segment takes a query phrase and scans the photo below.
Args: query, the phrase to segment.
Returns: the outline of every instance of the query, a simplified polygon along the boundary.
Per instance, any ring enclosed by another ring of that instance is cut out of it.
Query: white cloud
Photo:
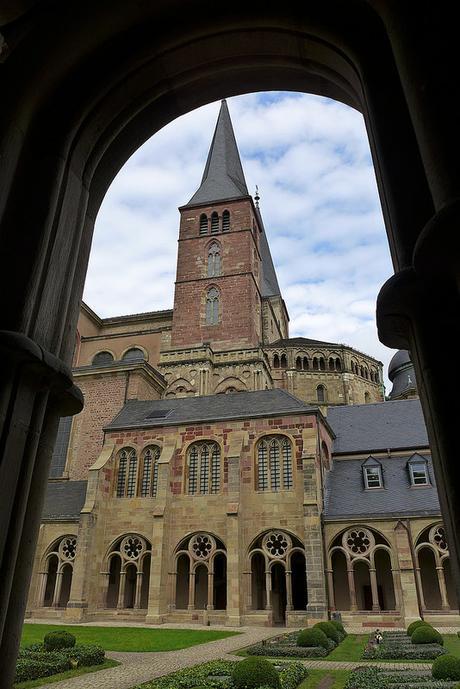
[[[321,97],[289,93],[259,94],[231,98],[228,102],[250,192],[258,184],[261,194],[261,207],[281,288],[291,316],[291,335],[346,343],[368,353],[387,364],[393,353],[378,342],[375,323],[375,304],[378,291],[392,270],[364,123],[360,114],[348,107]],[[98,215],[84,297],[88,304],[102,317],[168,308],[172,307],[179,221],[178,206],[186,203],[199,186],[220,103],[213,103],[183,116],[162,129],[134,154],[117,176],[108,192]]]

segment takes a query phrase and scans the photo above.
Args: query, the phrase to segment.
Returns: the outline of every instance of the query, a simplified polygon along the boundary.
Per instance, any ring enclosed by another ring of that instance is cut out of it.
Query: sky
[[[290,335],[347,344],[383,362],[387,395],[391,388],[386,373],[393,352],[378,341],[375,319],[376,297],[381,286],[393,272],[364,121],[360,113],[347,106],[323,97],[289,92],[269,92],[233,97],[227,100],[249,191],[253,195],[258,184],[261,210],[282,293],[290,316]],[[199,186],[221,103],[216,102],[197,109],[170,123],[140,147],[119,172],[109,189],[98,213],[83,300],[101,317],[105,317],[172,308],[173,301],[179,221],[178,205],[185,205]]]

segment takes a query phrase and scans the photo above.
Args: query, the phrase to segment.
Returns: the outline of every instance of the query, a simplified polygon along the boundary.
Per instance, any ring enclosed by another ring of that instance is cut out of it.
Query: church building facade
[[[73,621],[96,619],[128,619],[152,623],[187,622],[299,626],[311,624],[339,611],[347,623],[377,626],[397,626],[422,615],[438,624],[458,622],[458,613],[426,433],[409,356],[398,352],[390,376],[395,394],[384,401],[381,362],[344,344],[289,336],[289,317],[277,279],[258,202],[248,192],[227,105],[223,101],[201,183],[189,202],[181,207],[174,309],[102,319],[82,303],[74,359],[74,376],[85,397],[85,408],[76,418],[62,418],[54,452],[27,608],[30,616]]]

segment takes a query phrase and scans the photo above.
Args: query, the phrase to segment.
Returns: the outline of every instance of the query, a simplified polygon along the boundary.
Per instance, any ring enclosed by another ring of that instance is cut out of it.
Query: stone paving
[[[119,666],[83,675],[66,680],[42,685],[41,689],[131,689],[137,685],[172,672],[204,662],[219,659],[242,660],[241,656],[233,655],[232,652],[285,632],[285,628],[238,627],[239,635],[213,641],[177,651],[159,652],[107,652],[107,656],[121,662]],[[413,668],[418,669],[431,669],[431,663],[381,663],[366,661],[349,662],[345,661],[306,660],[301,661],[308,669],[351,670],[364,664],[389,669]],[[130,623],[122,624],[111,622],[92,622],[91,626],[146,626],[142,624]],[[168,628],[190,629],[190,625],[168,624]],[[349,633],[369,633],[360,628],[348,628]],[[442,633],[456,633],[458,628],[443,628]],[[224,629],[229,631],[228,627],[213,625],[212,629]],[[201,625],[194,625],[193,629],[201,628],[210,629]]]

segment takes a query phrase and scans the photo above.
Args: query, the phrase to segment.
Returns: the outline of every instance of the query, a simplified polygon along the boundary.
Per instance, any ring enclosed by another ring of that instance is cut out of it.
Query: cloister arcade
[[[397,596],[398,586],[395,580],[397,567],[393,561],[394,556],[387,540],[376,531],[367,527],[353,526],[335,537],[329,550],[327,571],[330,609],[335,610],[366,611],[396,610],[398,606]]]
[[[297,537],[280,530],[271,530],[260,535],[255,539],[250,547],[248,555],[248,571],[249,579],[247,608],[254,610],[271,610],[274,623],[285,623],[286,611],[305,610],[308,602],[307,591],[305,549],[301,542]]]
[[[118,538],[109,548],[105,560],[105,569],[102,573],[106,578],[104,604],[106,608],[129,609],[147,609],[150,573],[151,555],[151,545],[145,538],[137,534],[128,534]]]
[[[227,555],[225,546],[222,541],[210,533],[199,532],[190,535],[183,539],[177,547],[174,556],[173,584],[174,602],[171,607],[180,610],[227,610]]]
[[[451,571],[448,544],[443,524],[436,524],[423,530],[416,542],[415,552],[417,585],[419,590],[419,598],[422,611],[430,611],[449,610],[457,608],[455,587]]]
[[[40,578],[38,601],[39,607],[52,607],[59,608],[66,607],[70,594],[75,556],[77,547],[77,537],[74,535],[66,535],[54,541],[47,550],[43,559],[43,567],[39,574]]]

